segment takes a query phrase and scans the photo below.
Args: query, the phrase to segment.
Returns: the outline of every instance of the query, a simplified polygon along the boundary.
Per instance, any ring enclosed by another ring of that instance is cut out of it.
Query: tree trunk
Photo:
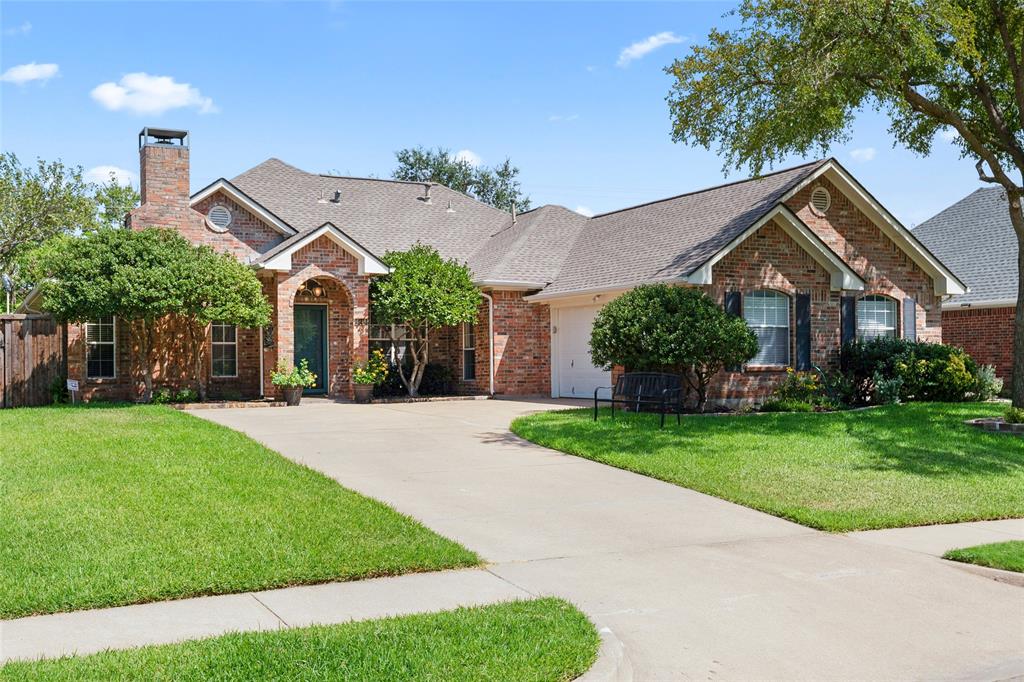
[[[142,319],[141,321],[142,331],[139,338],[141,360],[143,372],[143,381],[144,389],[142,399],[143,402],[147,403],[151,402],[153,393],[153,373],[152,350],[155,321]]]
[[[203,378],[202,363],[202,352],[204,347],[206,327],[205,325],[200,326],[198,321],[194,320],[188,320],[187,324],[189,335],[189,339],[190,351],[192,358],[194,384],[198,398],[202,402],[206,402],[208,394],[207,385]]]
[[[1014,407],[1024,408],[1024,225],[1017,229],[1018,245],[1018,287],[1015,317],[1013,348],[1013,361],[1011,378],[1012,388],[1012,403]],[[1024,217],[1020,217],[1020,222],[1024,224]]]

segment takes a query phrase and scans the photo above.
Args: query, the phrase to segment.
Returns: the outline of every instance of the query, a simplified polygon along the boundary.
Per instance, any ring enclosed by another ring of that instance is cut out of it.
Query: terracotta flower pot
[[[372,398],[374,388],[374,384],[354,384],[354,390],[355,402],[360,403],[369,403]]]
[[[299,406],[301,399],[303,390],[302,387],[288,387],[281,389],[286,403],[289,406]]]

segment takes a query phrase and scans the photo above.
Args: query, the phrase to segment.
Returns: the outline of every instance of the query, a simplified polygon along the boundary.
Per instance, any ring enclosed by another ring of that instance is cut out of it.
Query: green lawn
[[[1024,573],[1024,541],[1009,541],[1005,542],[987,544],[949,551],[944,555],[946,559],[1011,571]]]
[[[962,423],[966,418],[999,415],[1005,408],[997,404],[910,404],[865,410],[822,414],[765,414],[684,417],[680,427],[671,422],[659,431],[655,414],[625,415],[610,421],[606,410],[595,424],[588,409],[527,415],[514,421],[511,428],[518,435],[539,444],[684,486],[820,529],[845,531],[1024,516],[1024,439],[979,431]]]
[[[576,609],[562,600],[547,598],[444,612],[338,625],[264,632],[232,634],[211,639],[38,662],[12,663],[0,669],[0,680],[106,680],[241,681],[269,679],[282,680],[480,680],[541,681],[571,680],[586,671],[596,658],[599,638],[592,624]]]
[[[1,464],[0,475],[0,618],[209,594],[238,592],[286,585],[355,579],[477,564],[476,555],[384,505],[345,489],[321,474],[295,464],[237,432],[159,405],[37,408],[0,411]]]

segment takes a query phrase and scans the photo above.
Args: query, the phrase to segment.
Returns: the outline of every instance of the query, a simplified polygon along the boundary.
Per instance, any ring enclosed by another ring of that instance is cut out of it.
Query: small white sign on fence
[[[66,383],[67,389],[72,392],[77,392],[79,389],[79,382],[76,380],[68,379]]]

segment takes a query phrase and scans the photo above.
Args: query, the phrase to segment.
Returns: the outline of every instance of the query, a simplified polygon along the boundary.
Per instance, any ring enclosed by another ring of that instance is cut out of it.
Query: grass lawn
[[[576,609],[562,600],[547,598],[429,614],[329,626],[228,635],[210,639],[37,662],[11,663],[0,669],[0,680],[167,680],[182,681],[275,679],[280,680],[516,680],[571,680],[586,671],[596,658],[599,638],[592,624]]]
[[[943,558],[956,561],[1024,573],[1024,541],[1006,541],[952,550],[944,554]]]
[[[595,424],[589,409],[549,412],[521,417],[510,426],[517,435],[539,444],[684,486],[820,529],[845,531],[1024,516],[1024,439],[983,432],[961,424],[966,418],[999,415],[1006,409],[998,404],[941,404],[914,403],[868,410],[822,414],[766,414],[684,417],[681,426],[669,423],[660,431],[654,414],[616,416],[612,422],[606,410]]]
[[[162,406],[104,406],[17,409],[0,412],[3,449],[0,475],[0,618],[209,594],[229,593],[296,584],[355,579],[477,564],[476,555],[384,505],[343,488],[329,478],[294,463],[237,432]]]

